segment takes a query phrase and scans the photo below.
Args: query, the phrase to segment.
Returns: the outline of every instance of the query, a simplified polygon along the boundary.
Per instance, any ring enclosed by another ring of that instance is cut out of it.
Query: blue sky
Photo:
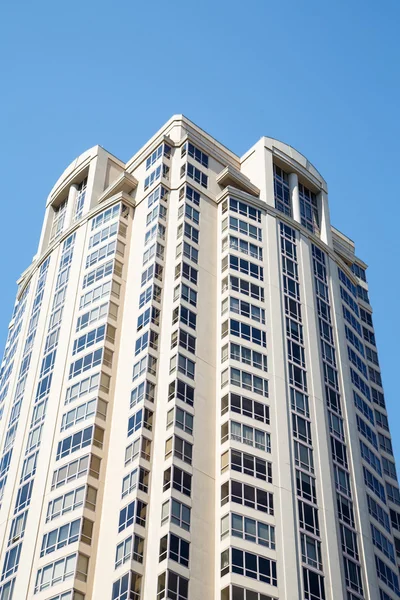
[[[396,380],[399,356],[400,321],[394,317],[400,290],[398,273],[399,249],[399,164],[400,48],[398,32],[400,5],[395,0],[373,1],[251,0],[244,2],[220,0],[195,3],[174,0],[170,2],[95,1],[61,3],[39,0],[3,4],[0,16],[0,71],[2,75],[0,102],[2,234],[0,238],[0,255],[3,291],[0,300],[0,344],[3,348],[16,289],[15,280],[30,263],[38,242],[46,196],[63,169],[82,151],[98,143],[125,161],[174,113],[183,113],[240,155],[263,135],[279,138],[303,152],[328,180],[332,223],[356,241],[358,255],[369,264],[370,293],[396,456],[400,458],[400,408]]]

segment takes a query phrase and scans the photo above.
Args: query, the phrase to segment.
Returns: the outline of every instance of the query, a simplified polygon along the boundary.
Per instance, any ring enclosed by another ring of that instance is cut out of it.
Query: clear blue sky
[[[98,143],[125,161],[174,113],[183,113],[240,155],[263,135],[275,137],[295,146],[311,160],[329,183],[332,223],[356,241],[358,255],[369,264],[368,274],[382,370],[396,455],[400,459],[400,405],[396,380],[399,363],[400,320],[395,317],[399,294],[399,220],[400,48],[399,41],[400,5],[398,0],[337,0],[329,2],[307,0],[189,1],[81,1],[57,2],[3,2],[0,14],[0,59],[1,213],[3,226],[0,241],[2,288],[0,299],[0,345],[2,349],[16,291],[15,280],[29,264],[37,246],[46,196],[63,169],[84,150]]]

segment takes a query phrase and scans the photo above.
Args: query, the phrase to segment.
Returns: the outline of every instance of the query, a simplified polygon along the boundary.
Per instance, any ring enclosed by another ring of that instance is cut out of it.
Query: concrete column
[[[72,184],[69,189],[68,199],[66,212],[64,224],[64,230],[68,229],[72,225],[73,221],[74,214],[75,202],[78,190],[78,184]]]
[[[299,196],[298,177],[296,173],[289,173],[289,184],[291,201],[292,205],[292,209],[293,219],[299,223],[301,223],[300,203]]]
[[[317,198],[319,214],[320,218],[320,236],[322,241],[330,247],[333,247],[332,238],[330,219],[328,200],[328,196],[325,191],[321,191]]]

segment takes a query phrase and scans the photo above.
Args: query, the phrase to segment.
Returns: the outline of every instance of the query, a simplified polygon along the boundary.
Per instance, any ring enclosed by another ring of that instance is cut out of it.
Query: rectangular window
[[[160,539],[159,563],[168,558],[175,561],[185,567],[189,568],[189,553],[190,543],[183,539],[171,533]]]
[[[187,164],[182,165],[181,172],[181,178],[186,174],[190,178],[203,187],[206,188],[208,187],[208,176],[206,175],[199,169],[190,163],[185,163]]]
[[[66,524],[43,535],[43,537],[40,555],[41,557],[63,547],[79,540],[81,528],[81,519],[76,519],[76,520]]]
[[[257,457],[232,449],[222,454],[221,459],[221,473],[226,472],[229,468],[231,469],[265,481],[268,483],[272,483],[272,464],[269,462]]]
[[[268,524],[234,513],[230,513],[221,519],[221,539],[222,539],[231,533],[232,536],[240,538],[266,547],[275,550],[275,528]]]
[[[277,586],[276,562],[270,559],[250,553],[246,551],[231,547],[221,553],[221,577],[230,572],[247,577],[258,580],[273,586]]]
[[[182,147],[181,152],[181,157],[183,157],[187,154],[201,164],[203,167],[208,168],[208,157],[206,154],[196,147],[190,142],[186,142]]]
[[[270,423],[270,417],[269,406],[257,401],[249,399],[243,396],[237,394],[231,393],[223,397],[221,401],[221,415],[225,414],[228,410],[251,418],[252,419],[268,424]]]

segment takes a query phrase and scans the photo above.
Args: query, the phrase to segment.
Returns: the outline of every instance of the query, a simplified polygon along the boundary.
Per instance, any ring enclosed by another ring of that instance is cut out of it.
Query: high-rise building
[[[183,116],[175,116],[126,164],[98,146],[82,154],[66,169],[49,194],[37,255],[18,281],[18,291],[0,374],[0,570],[0,600],[393,600],[400,597],[398,566],[400,562],[400,498],[377,352],[364,262],[356,256],[354,243],[330,224],[326,181],[305,157],[288,145],[265,136],[240,158]]]

